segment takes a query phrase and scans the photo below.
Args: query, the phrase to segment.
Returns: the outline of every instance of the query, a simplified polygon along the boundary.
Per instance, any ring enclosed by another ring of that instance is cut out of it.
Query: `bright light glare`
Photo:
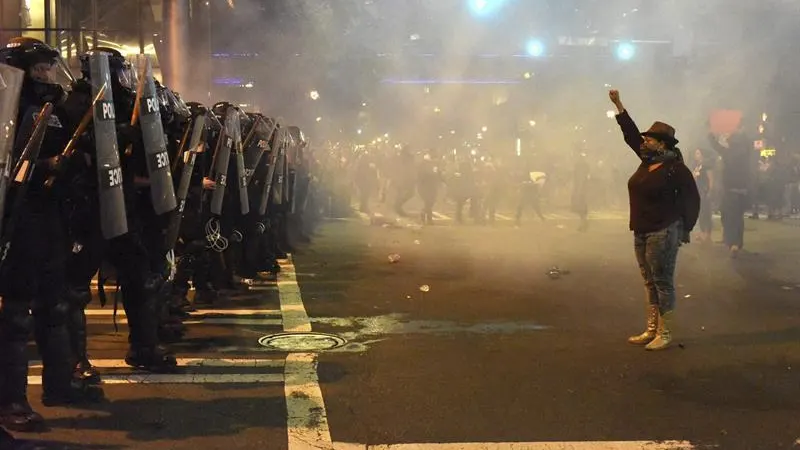
[[[537,40],[530,40],[526,45],[526,50],[528,54],[533,57],[540,57],[544,55],[545,51],[545,46],[541,41]]]
[[[320,97],[318,91],[314,90],[310,92],[310,98],[313,100],[318,100]]]
[[[499,10],[508,0],[468,0],[468,4],[471,11],[473,15],[480,16],[486,16],[491,14]]]
[[[616,113],[612,110],[608,110],[606,113],[607,117],[610,119],[615,117],[616,115]]]
[[[618,59],[625,61],[632,59],[635,55],[636,49],[634,45],[629,43],[620,43],[616,49],[616,55]]]

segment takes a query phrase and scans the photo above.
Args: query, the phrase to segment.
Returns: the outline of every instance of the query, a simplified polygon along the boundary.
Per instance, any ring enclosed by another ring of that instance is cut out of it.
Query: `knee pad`
[[[9,307],[7,303],[0,312],[0,334],[5,340],[13,342],[27,342],[30,336],[33,326],[33,318],[27,308],[21,308]]]
[[[67,323],[70,312],[72,308],[67,300],[62,298],[54,303],[47,303],[36,306],[33,310],[34,320],[49,327],[55,327],[63,325]]]
[[[185,251],[182,257],[191,256],[195,256],[194,255],[202,252],[206,249],[207,241],[205,240],[193,240],[186,245]]]
[[[178,267],[181,268],[191,267],[195,263],[197,258],[192,254],[185,254],[178,259]]]
[[[65,298],[71,309],[85,309],[91,301],[92,297],[91,293],[87,287],[66,287]]]
[[[151,296],[156,296],[161,293],[165,283],[164,277],[154,273],[152,273],[146,277],[144,285],[144,290],[146,295]]]

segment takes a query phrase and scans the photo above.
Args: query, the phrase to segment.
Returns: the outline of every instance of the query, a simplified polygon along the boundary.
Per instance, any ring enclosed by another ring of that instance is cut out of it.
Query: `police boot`
[[[88,291],[79,291],[72,289],[68,289],[67,297],[70,308],[67,327],[70,337],[70,341],[73,354],[73,358],[77,361],[73,370],[73,378],[77,380],[90,384],[100,384],[101,380],[99,374],[89,361],[87,349],[87,334],[85,308],[91,300],[91,293]]]
[[[219,295],[216,291],[207,287],[203,287],[205,288],[195,290],[195,293],[193,301],[194,305],[210,306],[216,303],[220,300]]]
[[[253,281],[257,281],[261,283],[266,284],[273,283],[277,281],[277,274],[273,272],[262,272],[257,274],[257,278]]]
[[[169,343],[173,343],[180,342],[183,338],[186,332],[186,328],[182,321],[183,321],[184,313],[187,317],[189,315],[180,310],[180,314],[175,314],[174,305],[171,305],[170,302],[165,302],[161,310],[161,316],[158,328],[158,334],[160,342]]]
[[[145,281],[144,286],[130,285],[127,294],[123,286],[123,301],[129,316],[130,339],[130,349],[125,359],[127,365],[147,371],[162,373],[173,371],[177,365],[174,356],[158,345],[159,316],[158,297],[163,280],[158,274],[151,274]],[[136,318],[135,322],[130,322],[131,314]]]
[[[139,369],[151,372],[160,373],[169,373],[174,372],[177,367],[177,362],[174,356],[169,351],[162,347],[156,345],[152,346],[132,345],[125,358],[125,362],[130,366]]]
[[[0,427],[0,448],[1,448],[8,443],[15,441],[14,437],[4,429],[5,428]]]
[[[46,428],[43,417],[32,409],[27,400],[28,359],[26,349],[28,343],[24,340],[16,342],[10,340],[0,344],[0,426],[8,430],[19,432],[32,432],[41,431]]]
[[[72,378],[75,366],[71,352],[69,335],[66,324],[58,324],[42,323],[37,317],[36,330],[36,339],[43,361],[42,382],[43,393],[42,401],[45,406],[61,406],[101,402],[105,398],[101,387],[92,385],[85,381]],[[50,310],[50,315],[57,314],[54,310]],[[62,308],[57,306],[52,309]],[[50,320],[54,320],[51,316]]]

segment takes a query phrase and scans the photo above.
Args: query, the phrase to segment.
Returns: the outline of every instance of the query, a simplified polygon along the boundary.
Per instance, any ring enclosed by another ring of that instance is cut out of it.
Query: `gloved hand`
[[[116,129],[119,141],[121,145],[120,151],[125,150],[130,145],[138,147],[142,146],[142,137],[141,130],[136,126],[132,126],[128,123],[117,123]]]

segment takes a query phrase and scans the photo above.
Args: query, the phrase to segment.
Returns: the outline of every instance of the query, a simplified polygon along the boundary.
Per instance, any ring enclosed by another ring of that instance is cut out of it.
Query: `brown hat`
[[[655,121],[649,130],[645,131],[640,135],[651,137],[662,141],[666,143],[670,146],[676,145],[679,141],[675,137],[675,129],[671,126],[665,123],[659,121]]]

